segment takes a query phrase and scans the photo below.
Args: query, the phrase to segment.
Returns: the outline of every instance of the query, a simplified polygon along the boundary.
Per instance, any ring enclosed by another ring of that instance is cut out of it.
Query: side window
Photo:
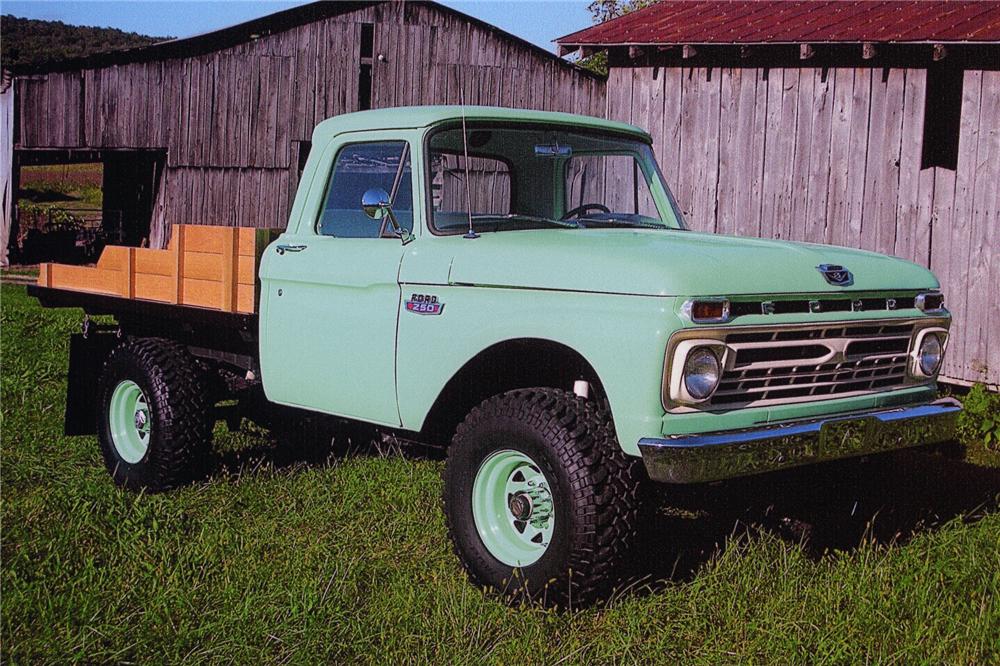
[[[386,219],[381,225],[367,216],[361,209],[361,202],[364,192],[373,188],[383,189],[390,194],[390,200],[400,226],[413,231],[412,180],[408,144],[402,141],[351,144],[342,148],[335,159],[324,205],[317,224],[318,234],[346,238],[367,238],[392,237],[393,233]]]

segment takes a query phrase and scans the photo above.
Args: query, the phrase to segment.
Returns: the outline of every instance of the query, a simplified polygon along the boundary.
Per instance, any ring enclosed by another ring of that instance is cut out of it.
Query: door
[[[396,334],[400,300],[398,277],[403,245],[385,221],[374,221],[361,210],[361,197],[367,189],[380,188],[389,193],[399,224],[412,230],[412,179],[408,144],[402,140],[347,143],[337,148],[325,195],[314,220],[301,220],[295,233],[285,233],[267,250],[270,255],[262,265],[261,352],[262,377],[267,396],[272,401],[388,425],[400,425],[396,394],[395,371]]]

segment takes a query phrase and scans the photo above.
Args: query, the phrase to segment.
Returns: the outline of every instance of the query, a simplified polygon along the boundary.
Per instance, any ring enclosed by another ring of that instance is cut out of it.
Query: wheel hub
[[[510,512],[515,520],[526,521],[530,519],[532,512],[532,502],[531,497],[524,492],[511,495],[508,503]]]
[[[538,560],[546,552],[554,532],[555,519],[554,504],[548,481],[537,464],[521,451],[501,450],[493,453],[483,461],[473,483],[472,509],[477,530],[483,543],[492,555],[508,566],[527,566]]]
[[[136,430],[141,432],[144,428],[147,421],[147,417],[146,412],[141,410],[135,412],[134,418],[134,422]]]
[[[551,516],[552,512],[552,499],[548,487],[539,485],[532,488],[527,496],[530,503],[530,509],[527,516],[523,520],[527,521],[537,528],[542,528]]]

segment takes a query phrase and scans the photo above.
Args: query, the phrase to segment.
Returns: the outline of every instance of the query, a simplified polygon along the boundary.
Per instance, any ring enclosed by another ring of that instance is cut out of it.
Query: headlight
[[[708,348],[702,347],[691,351],[688,355],[684,365],[684,385],[689,395],[697,400],[707,399],[715,390],[719,382],[721,374],[719,360],[715,353]]]
[[[934,334],[926,334],[920,345],[917,358],[920,371],[927,376],[933,376],[939,368],[943,357],[943,350],[940,338]]]

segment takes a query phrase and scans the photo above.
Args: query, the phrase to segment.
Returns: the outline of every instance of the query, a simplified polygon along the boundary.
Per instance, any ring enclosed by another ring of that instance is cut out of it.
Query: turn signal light
[[[684,308],[692,322],[701,323],[711,322],[715,323],[728,321],[730,312],[730,305],[728,299],[706,299],[702,300],[693,300],[686,303]]]
[[[944,298],[942,293],[938,292],[926,292],[917,295],[915,299],[915,304],[918,309],[925,312],[932,312],[941,310],[943,307]]]

